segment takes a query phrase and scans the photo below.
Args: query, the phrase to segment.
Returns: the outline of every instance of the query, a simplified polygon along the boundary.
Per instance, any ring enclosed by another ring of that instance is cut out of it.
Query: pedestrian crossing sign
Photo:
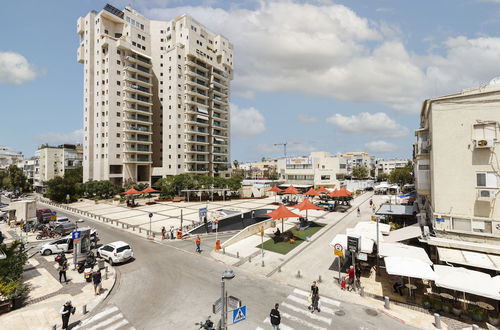
[[[241,306],[240,308],[236,309],[233,310],[233,323],[237,323],[241,321],[246,320],[246,306]]]

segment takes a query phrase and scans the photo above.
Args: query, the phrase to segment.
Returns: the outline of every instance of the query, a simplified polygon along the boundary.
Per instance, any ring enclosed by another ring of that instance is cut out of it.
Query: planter
[[[463,311],[459,308],[453,307],[452,309],[452,313],[456,316],[460,316],[460,315],[462,312]]]
[[[500,319],[498,315],[494,316],[488,315],[488,320],[491,325],[495,326],[499,324],[500,323]]]

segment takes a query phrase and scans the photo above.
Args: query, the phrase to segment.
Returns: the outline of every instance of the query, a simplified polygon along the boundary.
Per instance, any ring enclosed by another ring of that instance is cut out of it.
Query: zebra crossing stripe
[[[128,322],[126,319],[123,319],[123,320],[115,324],[110,327],[107,327],[106,330],[115,330],[129,323]]]
[[[87,329],[88,330],[95,330],[97,329],[108,325],[123,318],[123,314],[121,313],[118,314],[113,316],[104,321],[101,322]]]
[[[322,303],[326,303],[339,307],[341,303],[340,302],[329,298],[323,297],[320,295],[321,304]],[[292,291],[295,293],[302,296],[308,297],[311,294],[308,292],[296,288]]]
[[[114,306],[110,308],[105,310],[104,311],[97,314],[90,318],[85,320],[81,323],[79,327],[75,328],[76,329],[77,329],[82,326],[98,320],[116,311],[118,311],[118,307]]]
[[[280,326],[280,330],[295,330],[295,329],[282,323],[280,323],[279,328]],[[270,324],[270,318],[269,317],[267,318],[263,321],[263,323]],[[263,330],[263,329],[259,327],[255,330]]]
[[[292,295],[288,295],[287,299],[304,306],[306,307],[310,306],[310,303],[306,300],[302,299]],[[325,304],[321,304],[321,311],[324,312],[332,314],[336,313],[334,312],[336,311],[332,309],[325,306],[323,305]]]
[[[298,324],[300,324],[306,327],[308,327],[315,330],[327,330],[326,328],[320,327],[315,325],[300,318],[294,316],[282,311],[281,314],[281,316],[285,318]],[[281,323],[280,326],[281,328]]]
[[[332,321],[330,318],[325,317],[312,313],[308,310],[291,305],[285,302],[281,302],[281,307],[286,307],[286,308],[298,313],[305,315],[314,320],[315,320],[326,323],[326,324],[331,325]]]

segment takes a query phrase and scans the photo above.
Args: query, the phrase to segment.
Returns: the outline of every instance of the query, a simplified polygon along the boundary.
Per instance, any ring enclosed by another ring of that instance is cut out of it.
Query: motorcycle
[[[210,315],[204,322],[202,321],[198,323],[195,324],[201,327],[198,329],[209,330],[215,330],[214,325],[214,324],[210,319]]]
[[[85,260],[78,261],[76,265],[76,270],[77,268],[78,273],[82,273],[88,268],[93,268],[96,262],[96,259],[93,253],[91,252],[89,252]]]
[[[53,231],[50,231],[46,228],[44,228],[36,237],[37,240],[41,240],[47,238],[59,238],[60,236],[61,235]]]
[[[93,269],[90,265],[86,264],[85,266],[84,273],[84,277],[87,283],[92,281],[92,277]]]
[[[38,224],[33,225],[31,229],[32,232],[34,233],[38,231],[44,231],[42,230],[47,229],[45,225],[41,223],[36,223]]]

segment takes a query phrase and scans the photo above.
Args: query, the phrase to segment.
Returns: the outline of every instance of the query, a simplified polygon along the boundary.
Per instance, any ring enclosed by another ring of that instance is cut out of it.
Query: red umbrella
[[[140,192],[133,188],[131,188],[125,192],[123,193],[129,195],[140,194]]]
[[[317,196],[320,194],[312,188],[311,188],[303,195],[310,196]]]
[[[157,190],[156,190],[151,187],[147,187],[147,188],[140,192],[141,193],[145,194],[148,193],[158,193],[161,191]]]
[[[318,193],[328,193],[331,192],[322,186],[320,188],[316,190]]]
[[[282,233],[284,230],[284,226],[283,219],[285,218],[289,218],[293,217],[297,218],[301,217],[301,216],[294,213],[281,204],[278,208],[273,211],[264,215],[269,216],[274,220],[281,219],[282,221]]]
[[[307,217],[307,210],[322,210],[324,209],[312,203],[309,199],[306,199],[294,207],[298,209],[301,211],[306,210],[306,219]]]
[[[352,194],[352,192],[348,191],[346,187],[345,186],[340,189],[340,190],[346,193],[348,195],[346,196],[351,196]]]
[[[329,193],[328,196],[333,197],[344,197],[348,195],[344,192],[344,191],[336,189],[335,190]]]
[[[292,186],[294,185],[290,185],[290,186],[286,188],[283,192],[283,193],[288,194],[300,194],[300,192],[294,187]]]

